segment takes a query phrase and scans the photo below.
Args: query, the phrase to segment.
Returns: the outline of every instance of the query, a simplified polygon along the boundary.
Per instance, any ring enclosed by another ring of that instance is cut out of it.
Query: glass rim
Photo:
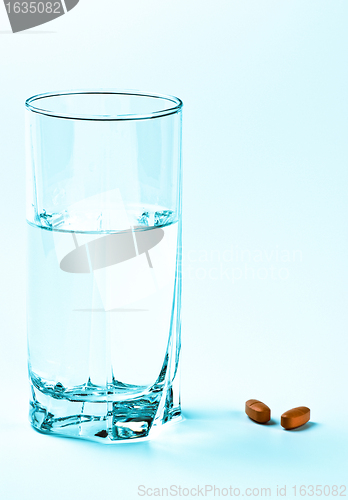
[[[177,113],[182,109],[183,103],[180,99],[174,96],[126,89],[102,89],[100,90],[90,89],[80,90],[61,91],[42,93],[29,97],[25,102],[25,107],[31,112],[56,118],[76,120],[95,121],[114,121],[143,120],[157,118]],[[173,103],[173,106],[149,113],[143,114],[97,115],[82,115],[71,113],[58,113],[47,109],[34,106],[34,102],[52,97],[59,97],[73,95],[82,95],[80,94],[92,95],[99,94],[104,95],[123,95],[145,97],[156,99],[161,99],[165,101]]]

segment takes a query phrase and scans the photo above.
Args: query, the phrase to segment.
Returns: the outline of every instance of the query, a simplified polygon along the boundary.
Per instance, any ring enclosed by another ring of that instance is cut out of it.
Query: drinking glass
[[[182,182],[181,151],[182,102],[179,98],[136,91],[90,90],[40,94],[26,100],[28,261],[27,300],[28,363],[31,390],[30,422],[38,431],[108,443],[152,437],[164,423],[181,419],[179,381],[181,285],[181,186]]]

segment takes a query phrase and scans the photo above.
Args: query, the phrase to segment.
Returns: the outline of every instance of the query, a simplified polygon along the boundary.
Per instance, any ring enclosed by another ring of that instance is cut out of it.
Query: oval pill
[[[310,420],[310,409],[306,407],[302,406],[287,411],[281,415],[281,426],[287,430],[296,428],[305,424]]]
[[[253,420],[259,423],[265,423],[269,421],[271,417],[271,411],[269,407],[260,401],[255,399],[249,399],[245,404],[245,413]]]

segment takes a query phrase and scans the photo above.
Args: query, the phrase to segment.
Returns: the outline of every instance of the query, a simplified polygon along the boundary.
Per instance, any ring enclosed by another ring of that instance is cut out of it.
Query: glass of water
[[[30,422],[38,431],[108,443],[151,437],[164,423],[180,419],[179,370],[180,348],[181,269],[181,136],[182,102],[179,98],[134,91],[66,91],[37,95],[26,100],[28,261],[27,315],[29,374],[31,389]]]

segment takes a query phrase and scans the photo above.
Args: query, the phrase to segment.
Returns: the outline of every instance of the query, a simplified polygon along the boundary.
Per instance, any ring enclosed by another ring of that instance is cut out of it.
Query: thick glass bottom
[[[122,399],[117,395],[93,388],[77,388],[73,391],[48,390],[43,386],[38,388],[36,380],[32,385],[32,394],[29,418],[33,427],[40,432],[75,438],[80,438],[110,444],[130,440],[140,440],[152,438],[162,426],[167,423],[181,420],[181,414],[180,403],[174,404],[172,387],[154,388],[136,396],[129,394]]]

